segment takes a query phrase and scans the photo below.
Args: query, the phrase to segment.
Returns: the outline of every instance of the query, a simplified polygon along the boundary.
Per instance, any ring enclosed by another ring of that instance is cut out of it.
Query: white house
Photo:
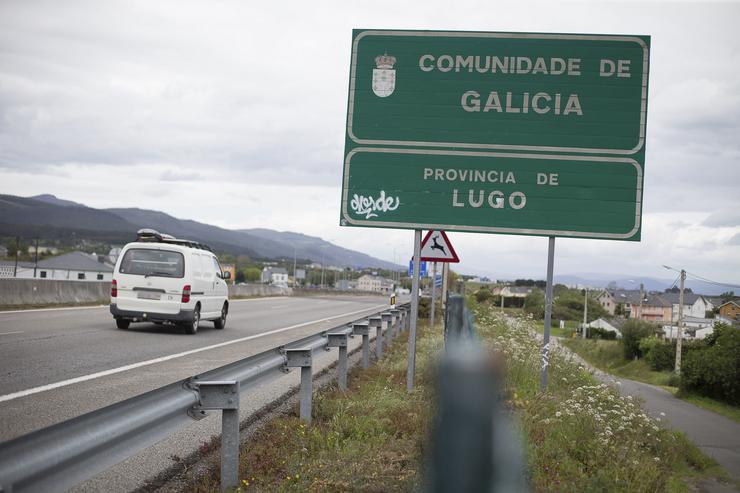
[[[621,326],[625,323],[626,319],[618,318],[608,320],[604,318],[599,318],[587,324],[589,328],[599,328],[606,331],[616,333],[617,338],[621,338],[622,334],[620,330]]]
[[[705,318],[706,312],[711,310],[715,307],[706,297],[694,293],[684,292],[684,304],[683,313],[684,317],[688,317]],[[672,304],[672,320],[678,320],[680,293],[676,292],[666,292],[661,294],[661,297]]]
[[[693,338],[698,339],[702,339],[713,332],[714,324],[719,321],[716,319],[710,319],[702,317],[684,316],[684,332],[682,335],[682,339],[689,339]],[[678,328],[677,320],[670,324],[663,325],[663,330],[665,338],[669,339],[673,339],[677,338]]]
[[[393,281],[378,276],[366,274],[360,277],[357,281],[357,289],[363,291],[368,291],[384,293],[390,293],[393,289],[394,284]]]
[[[30,279],[34,278],[41,279],[68,280],[93,281],[112,281],[113,266],[105,261],[107,257],[76,251],[41,260],[36,266],[33,262],[18,262],[17,270],[14,261],[0,261],[0,277],[7,278],[11,277]]]
[[[113,266],[106,262],[106,256],[85,253],[80,251],[76,251],[45,259],[38,262],[37,278],[46,279],[56,279],[90,281],[111,281],[113,276]]]
[[[277,267],[265,267],[262,272],[261,279],[262,283],[279,284],[283,284],[287,286],[288,280],[288,273],[285,268]]]

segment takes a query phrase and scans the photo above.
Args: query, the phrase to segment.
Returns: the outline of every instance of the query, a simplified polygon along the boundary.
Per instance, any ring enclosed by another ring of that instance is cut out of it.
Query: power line
[[[686,274],[693,278],[705,282],[717,285],[731,287],[736,288],[740,288],[740,285],[733,284],[720,282],[711,280],[688,272]]]
[[[697,280],[717,285],[731,287],[736,288],[740,288],[740,285],[720,282],[705,278],[701,276],[685,271],[687,275]],[[662,267],[679,272],[681,271],[666,265]],[[673,284],[675,285],[676,280]]]

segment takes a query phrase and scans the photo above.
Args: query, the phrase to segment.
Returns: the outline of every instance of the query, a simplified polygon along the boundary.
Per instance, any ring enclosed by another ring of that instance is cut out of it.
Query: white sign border
[[[447,147],[479,149],[532,151],[592,153],[603,154],[630,155],[636,153],[644,146],[646,122],[649,50],[646,44],[641,38],[634,36],[562,34],[507,33],[487,32],[424,31],[369,30],[358,33],[353,42],[348,112],[347,117],[347,133],[351,140],[360,145],[386,145]],[[439,142],[383,140],[360,139],[353,132],[353,123],[355,96],[356,67],[359,41],[363,38],[371,35],[394,36],[403,36],[470,37],[508,38],[519,39],[548,39],[567,40],[610,41],[633,42],[639,44],[643,50],[643,70],[640,127],[638,143],[631,150],[619,149],[607,149],[568,147],[494,144]]]
[[[381,227],[408,229],[419,229],[487,233],[513,234],[568,237],[594,239],[613,239],[625,240],[631,238],[640,228],[643,174],[642,168],[638,162],[633,159],[626,157],[580,156],[512,153],[423,149],[387,148],[380,148],[358,147],[349,152],[345,158],[344,177],[342,192],[342,225]],[[634,226],[628,233],[606,233],[560,230],[546,230],[441,224],[431,223],[415,223],[361,220],[351,218],[348,211],[349,179],[349,171],[351,158],[356,154],[361,152],[394,153],[406,154],[493,157],[575,161],[596,161],[608,163],[632,164],[637,171],[635,222]]]

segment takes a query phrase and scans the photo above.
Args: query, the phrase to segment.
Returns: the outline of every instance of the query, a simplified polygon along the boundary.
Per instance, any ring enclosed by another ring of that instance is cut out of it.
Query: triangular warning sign
[[[429,230],[422,242],[420,259],[426,261],[443,262],[458,263],[459,259],[450,241],[444,231]]]

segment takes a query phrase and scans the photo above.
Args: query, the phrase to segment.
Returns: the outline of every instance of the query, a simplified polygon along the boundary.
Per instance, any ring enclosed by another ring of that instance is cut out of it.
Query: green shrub
[[[693,392],[730,403],[734,405],[740,404],[740,329],[724,324],[716,324],[712,335],[707,338],[703,346],[696,347],[682,354],[683,360],[681,372],[680,386],[681,392]]]
[[[666,342],[653,336],[642,339],[639,343],[639,348],[642,355],[652,370],[656,371],[671,370],[675,367],[675,344]]]
[[[431,311],[431,298],[427,297],[419,297],[418,316],[420,318],[429,318]],[[435,309],[437,308],[435,305]]]
[[[493,295],[491,291],[486,287],[481,287],[475,294],[475,299],[477,303],[483,303],[488,301],[492,299]]]
[[[597,327],[588,328],[587,335],[588,338],[610,340],[615,340],[617,335],[615,332],[609,331],[605,329]]]
[[[535,289],[525,298],[523,308],[524,312],[532,315],[536,319],[544,319],[544,294],[541,290]]]
[[[631,360],[638,358],[642,355],[639,345],[641,339],[648,337],[653,334],[653,329],[651,325],[643,321],[630,319],[621,327],[622,337],[621,341],[622,345],[624,358],[627,360]]]

